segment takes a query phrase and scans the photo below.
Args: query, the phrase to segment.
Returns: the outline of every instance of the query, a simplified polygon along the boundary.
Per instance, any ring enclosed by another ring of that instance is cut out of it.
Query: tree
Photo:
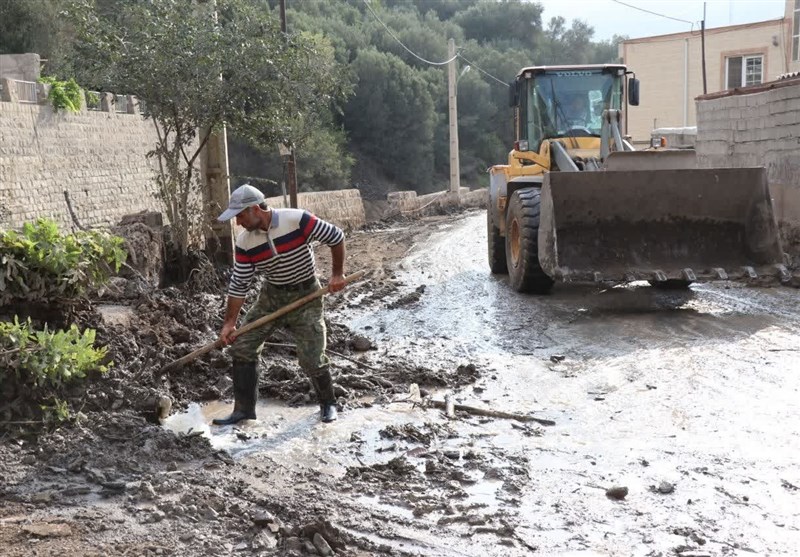
[[[508,0],[501,2],[490,0],[483,0],[475,5],[455,15],[454,19],[462,27],[467,38],[476,40],[480,44],[514,41],[519,45],[534,48],[535,31],[541,29],[541,15],[544,9],[540,4],[525,2],[521,0]]]
[[[295,143],[302,136],[309,115],[325,110],[345,98],[347,89],[345,74],[332,59],[332,49],[319,49],[321,42],[282,33],[278,22],[264,6],[248,0],[164,0],[157,2],[117,0],[112,10],[98,10],[93,0],[81,0],[69,12],[80,31],[73,62],[81,81],[105,91],[133,94],[145,103],[147,114],[157,129],[158,142],[151,154],[158,162],[157,184],[178,250],[186,256],[191,240],[209,220],[199,194],[198,158],[210,135],[225,123],[236,130],[237,136],[258,147]]]
[[[433,135],[436,117],[427,81],[419,70],[412,69],[395,56],[370,49],[361,51],[352,65],[359,81],[355,94],[345,108],[345,121],[353,141],[359,145],[364,154],[375,160],[381,160],[388,177],[403,185],[417,189],[431,183],[433,179]]]
[[[66,22],[57,16],[62,3],[61,0],[0,0],[0,54],[36,53],[47,60],[47,70],[49,74],[64,73],[64,56],[70,45],[70,30]]]

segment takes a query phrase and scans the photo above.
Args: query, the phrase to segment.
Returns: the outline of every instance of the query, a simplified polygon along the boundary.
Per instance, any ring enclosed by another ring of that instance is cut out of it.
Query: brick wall
[[[770,190],[782,236],[784,250],[800,264],[800,79],[794,79],[739,90],[733,95],[709,95],[697,99],[698,126],[696,147],[698,156],[698,164],[702,167],[735,167],[764,166],[767,170]]]
[[[44,215],[52,218],[65,230],[75,230],[75,220],[83,227],[115,225],[124,215],[146,210],[160,211],[160,205],[154,194],[153,171],[144,155],[155,146],[154,126],[139,115],[94,111],[71,112],[53,110],[52,106],[0,102],[0,228],[18,228],[25,222]],[[70,214],[70,204],[75,218]]]

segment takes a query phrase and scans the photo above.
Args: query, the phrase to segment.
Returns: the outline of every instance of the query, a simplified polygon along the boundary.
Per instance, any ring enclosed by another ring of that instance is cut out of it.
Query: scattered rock
[[[303,546],[305,553],[312,555],[316,555],[319,553],[311,540],[302,540]]]
[[[146,481],[141,483],[139,491],[140,498],[148,500],[152,500],[156,498],[156,493],[153,485],[149,482]]]
[[[268,525],[269,530],[274,534],[276,534],[280,532],[285,529],[285,527],[281,520],[276,518],[274,521],[269,524]]]
[[[303,550],[304,546],[303,541],[298,537],[287,537],[284,542],[284,549],[287,551],[295,551],[299,552]]]
[[[675,488],[674,484],[666,481],[662,481],[657,488],[657,491],[662,494],[669,494],[674,492]]]
[[[324,557],[328,557],[334,555],[333,551],[327,541],[319,533],[315,533],[313,539],[313,544],[317,551]]]
[[[628,488],[624,486],[616,486],[609,488],[606,492],[606,496],[611,499],[617,500],[621,500],[625,499],[629,492]]]
[[[277,547],[277,541],[275,537],[269,533],[265,531],[260,531],[253,539],[251,545],[254,550],[266,550],[273,549]]]
[[[205,519],[211,520],[215,520],[218,518],[219,514],[217,511],[210,507],[206,507],[203,511],[203,515]]]
[[[274,518],[269,512],[265,511],[259,511],[254,515],[253,520],[254,524],[260,527],[265,527],[269,525],[274,522]]]
[[[68,524],[60,523],[56,524],[44,523],[36,523],[22,526],[22,530],[36,537],[64,537],[72,535],[72,529]]]
[[[52,490],[47,490],[34,494],[31,498],[31,502],[36,503],[49,503],[53,501],[56,495],[56,492]]]
[[[373,348],[373,344],[371,340],[364,336],[360,335],[356,335],[351,339],[350,344],[353,350],[360,351],[367,351]]]

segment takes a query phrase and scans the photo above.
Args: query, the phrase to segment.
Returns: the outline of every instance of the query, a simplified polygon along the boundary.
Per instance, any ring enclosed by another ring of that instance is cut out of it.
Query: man
[[[590,117],[588,99],[586,93],[576,93],[570,98],[566,108],[565,120],[567,129],[580,128],[585,128],[589,126],[590,122]]]
[[[218,218],[222,223],[235,217],[238,225],[245,229],[236,239],[235,261],[228,292],[226,312],[220,334],[221,341],[230,347],[229,351],[233,359],[232,371],[235,402],[233,412],[226,418],[212,420],[215,425],[235,424],[246,419],[256,419],[255,409],[258,396],[258,360],[270,328],[259,327],[231,340],[240,311],[255,274],[262,273],[265,279],[257,300],[247,313],[243,323],[249,323],[319,289],[311,241],[317,241],[330,247],[332,255],[332,272],[329,284],[330,293],[342,290],[345,285],[343,273],[345,254],[344,234],[341,229],[302,209],[274,209],[265,204],[264,195],[256,188],[247,184],[239,187],[231,195],[228,208]],[[337,420],[336,404],[328,358],[325,354],[326,336],[322,298],[317,299],[278,319],[275,324],[286,326],[295,338],[299,363],[315,390],[320,404],[320,418],[325,423]]]

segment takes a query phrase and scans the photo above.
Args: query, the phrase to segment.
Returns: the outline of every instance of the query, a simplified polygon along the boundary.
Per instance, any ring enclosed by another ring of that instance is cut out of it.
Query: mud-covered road
[[[456,392],[458,403],[554,419],[556,427],[533,428],[505,420],[468,417],[448,422],[438,410],[412,410],[407,403],[348,411],[335,426],[268,435],[263,451],[246,451],[255,463],[264,456],[284,467],[306,466],[337,478],[351,465],[373,466],[414,450],[414,446],[381,440],[379,432],[388,426],[428,423],[451,431],[425,449],[442,451],[470,476],[452,493],[435,482],[422,482],[446,503],[428,510],[404,489],[340,495],[340,505],[355,517],[349,529],[388,549],[422,555],[524,555],[536,548],[541,555],[686,555],[795,554],[800,546],[799,394],[800,368],[800,316],[796,290],[785,288],[746,288],[725,284],[696,286],[685,292],[662,292],[645,285],[606,289],[560,285],[548,297],[521,296],[487,271],[483,213],[444,221],[429,238],[413,246],[399,266],[398,277],[407,293],[422,292],[417,302],[394,309],[356,308],[347,314],[350,327],[372,339],[383,353],[441,366],[473,364],[484,372],[476,384]],[[621,501],[606,497],[607,488],[628,487],[628,495]],[[489,462],[471,468],[469,453]],[[425,459],[410,457],[411,464],[423,470]],[[359,442],[359,451],[346,450],[354,436]]]
[[[480,362],[492,372],[479,383],[481,389],[460,394],[463,401],[515,412],[535,411],[558,422],[541,436],[528,436],[496,420],[476,428],[486,434],[481,444],[524,457],[527,481],[518,494],[517,533],[543,554],[667,555],[691,548],[713,554],[797,555],[800,550],[800,468],[796,459],[800,451],[800,307],[797,290],[785,288],[745,288],[727,284],[698,285],[685,292],[663,292],[644,286],[604,289],[559,285],[548,297],[522,296],[510,290],[503,279],[487,274],[483,214],[477,214],[448,223],[402,263],[409,288],[426,285],[425,294],[415,309],[368,313],[354,318],[358,327],[386,328],[376,340],[397,350],[410,349],[422,358],[447,357]],[[606,497],[605,490],[613,486],[627,486],[629,494],[621,503]],[[486,552],[470,540],[453,542],[465,555]]]
[[[270,363],[262,381],[259,420],[236,428],[209,428],[207,423],[230,408],[226,400],[178,408],[162,430],[147,429],[127,414],[103,415],[108,425],[58,432],[41,443],[0,451],[0,467],[7,474],[11,507],[0,515],[0,541],[13,555],[40,554],[160,555],[326,555],[493,555],[647,556],[798,555],[800,546],[800,307],[797,289],[782,287],[753,288],[723,283],[695,286],[684,292],[662,292],[641,284],[608,289],[558,284],[550,296],[538,297],[513,293],[503,277],[488,274],[484,212],[472,212],[351,234],[348,269],[372,265],[371,280],[330,300],[328,315],[335,322],[337,381],[344,388],[339,421],[319,425],[314,402],[286,403],[301,382],[288,359]],[[424,401],[453,398],[456,404],[556,422],[550,426],[459,411],[449,418],[443,409],[413,402],[406,391],[415,382],[423,388]],[[357,334],[367,338],[372,348],[343,353]],[[69,535],[31,533],[30,521]],[[225,374],[223,363],[203,372],[212,378]]]

